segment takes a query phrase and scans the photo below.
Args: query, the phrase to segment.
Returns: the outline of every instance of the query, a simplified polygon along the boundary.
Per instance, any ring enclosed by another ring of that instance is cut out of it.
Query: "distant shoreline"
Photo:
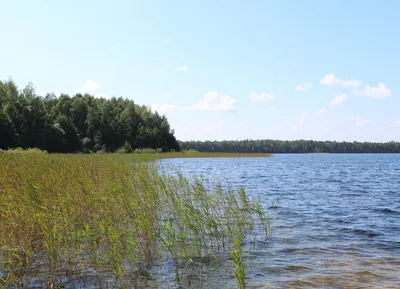
[[[376,142],[349,142],[327,141],[299,140],[288,141],[265,139],[263,140],[247,140],[225,141],[179,141],[179,145],[183,151],[189,150],[193,150],[201,152],[229,152],[246,153],[250,152],[255,153],[266,153],[270,154],[283,153],[400,153],[400,142],[384,142],[380,143]]]
[[[155,154],[156,158],[161,158],[159,159],[168,158],[233,158],[238,157],[242,158],[255,157],[270,157],[271,155],[272,154],[264,153],[244,153],[216,152],[169,152],[165,153]]]

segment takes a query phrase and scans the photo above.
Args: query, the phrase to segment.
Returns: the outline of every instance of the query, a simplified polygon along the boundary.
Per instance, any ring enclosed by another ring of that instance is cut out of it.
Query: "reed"
[[[100,276],[110,273],[115,286],[124,287],[135,287],[145,274],[150,274],[149,266],[163,258],[172,258],[176,274],[175,283],[181,283],[186,269],[196,260],[218,260],[219,254],[229,254],[233,248],[238,253],[238,235],[242,241],[247,235],[254,234],[254,224],[264,224],[267,233],[266,216],[261,207],[250,199],[243,189],[237,190],[228,185],[194,176],[187,177],[180,173],[163,172],[154,162],[141,162],[153,159],[138,155],[108,154],[74,155],[36,153],[0,153],[0,287],[14,286],[19,287],[34,277],[39,286],[53,288],[67,280],[71,280],[88,272]],[[244,267],[236,271],[241,277],[244,273]],[[132,282],[127,284],[127,275]]]
[[[245,270],[245,264],[244,264],[242,248],[241,244],[243,240],[243,236],[241,232],[236,230],[233,243],[234,247],[229,252],[235,267],[234,273],[236,282],[239,289],[244,289],[246,288],[245,277],[246,279]]]

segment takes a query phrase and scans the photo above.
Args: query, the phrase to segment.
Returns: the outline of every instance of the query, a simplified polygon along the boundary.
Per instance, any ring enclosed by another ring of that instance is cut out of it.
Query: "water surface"
[[[251,196],[260,199],[271,215],[274,229],[271,241],[260,240],[245,247],[249,255],[248,274],[248,288],[400,288],[400,155],[390,154],[306,154],[289,155],[285,154],[264,158],[164,159],[161,164],[178,168],[185,174],[201,174],[205,176],[228,180],[235,186],[243,185],[249,192]],[[220,280],[219,288],[224,288],[224,282]]]

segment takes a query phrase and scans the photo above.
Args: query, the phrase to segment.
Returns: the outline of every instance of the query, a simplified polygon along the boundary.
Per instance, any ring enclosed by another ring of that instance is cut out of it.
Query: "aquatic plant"
[[[246,287],[245,280],[245,267],[244,263],[242,250],[241,243],[243,239],[243,235],[240,231],[236,231],[234,238],[233,245],[234,243],[234,248],[229,251],[231,257],[235,267],[234,275],[239,289],[243,289]]]
[[[221,254],[231,254],[236,266],[236,280],[244,280],[244,268],[240,246],[241,240],[254,233],[253,226],[259,224],[268,231],[267,218],[260,205],[250,199],[242,188],[237,190],[228,185],[198,177],[187,177],[179,173],[161,172],[155,163],[143,162],[138,160],[150,160],[144,156],[119,154],[64,155],[60,154],[5,153],[0,156],[0,286],[18,286],[36,276],[35,283],[54,288],[58,284],[89,272],[98,276],[111,275],[115,285],[125,287],[135,287],[145,274],[151,274],[150,265],[161,258],[172,258],[176,274],[175,283],[181,283],[186,270],[200,260],[204,262],[219,262]],[[200,270],[199,279],[205,278]]]

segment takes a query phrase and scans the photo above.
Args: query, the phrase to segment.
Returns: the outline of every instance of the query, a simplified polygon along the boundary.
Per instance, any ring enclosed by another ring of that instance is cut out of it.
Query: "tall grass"
[[[176,273],[175,283],[180,283],[185,269],[196,260],[218,260],[218,255],[233,252],[239,252],[240,242],[247,234],[252,234],[254,225],[259,222],[267,230],[268,221],[259,205],[249,199],[244,190],[235,190],[231,187],[197,177],[187,178],[181,174],[173,175],[159,172],[155,164],[141,162],[133,155],[104,154],[82,155],[56,155],[32,153],[2,153],[0,158],[0,286],[22,287],[22,282],[28,282],[36,277],[35,282],[54,289],[58,284],[89,272],[97,276],[103,276],[106,272],[112,274],[114,285],[121,287],[137,286],[140,272],[145,272],[152,263],[164,257],[172,259]],[[236,265],[235,275],[245,275],[240,257]],[[126,275],[135,283],[126,284]]]

